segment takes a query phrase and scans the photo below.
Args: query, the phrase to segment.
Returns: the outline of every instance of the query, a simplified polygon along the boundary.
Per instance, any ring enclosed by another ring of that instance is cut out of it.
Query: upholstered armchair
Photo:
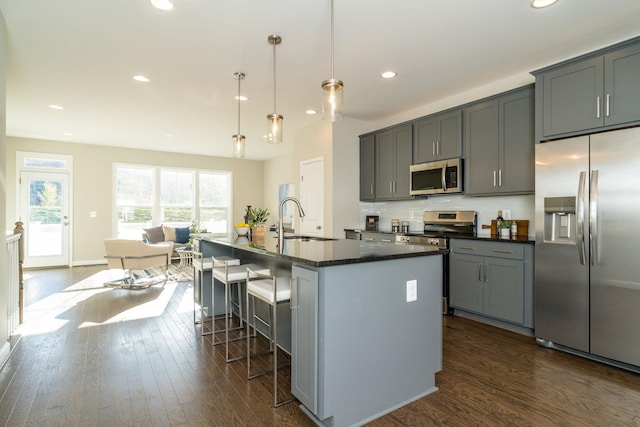
[[[138,240],[120,239],[106,239],[104,242],[107,262],[109,269],[122,269],[125,275],[123,278],[107,282],[105,286],[115,287],[144,288],[159,283],[165,283],[169,277],[169,267],[173,250],[173,242],[166,242],[155,244],[148,244]]]

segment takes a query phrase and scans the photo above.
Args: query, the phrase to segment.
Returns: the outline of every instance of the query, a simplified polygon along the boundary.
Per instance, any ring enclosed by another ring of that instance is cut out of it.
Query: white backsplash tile
[[[477,212],[478,224],[477,235],[482,236],[490,236],[490,229],[482,229],[483,224],[489,225],[492,219],[496,218],[498,210],[511,209],[511,219],[529,220],[529,235],[534,236],[534,195],[528,195],[479,197],[473,197],[461,195],[439,195],[407,201],[378,202],[374,203],[360,202],[361,219],[358,228],[365,229],[365,216],[370,215],[379,215],[379,231],[391,231],[391,219],[410,220],[410,232],[421,232],[423,228],[423,214],[425,210],[473,210]]]

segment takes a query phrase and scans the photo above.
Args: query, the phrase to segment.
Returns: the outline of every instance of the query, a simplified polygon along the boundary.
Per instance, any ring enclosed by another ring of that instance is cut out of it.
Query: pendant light
[[[280,44],[282,40],[280,36],[276,35],[269,35],[267,39],[269,44],[273,46],[273,94],[274,106],[272,114],[267,115],[267,142],[275,144],[282,143],[283,141],[283,116],[276,113],[276,46]]]
[[[240,90],[241,82],[245,77],[245,73],[235,72],[234,77],[238,82],[238,94],[237,98],[238,106],[238,127],[237,134],[232,136],[233,146],[233,154],[234,158],[242,159],[245,155],[245,136],[240,133],[240,112],[241,92]]]
[[[333,122],[342,118],[343,98],[343,82],[334,78],[334,1],[331,0],[331,78],[322,82],[323,96],[322,107],[323,115],[323,119]]]

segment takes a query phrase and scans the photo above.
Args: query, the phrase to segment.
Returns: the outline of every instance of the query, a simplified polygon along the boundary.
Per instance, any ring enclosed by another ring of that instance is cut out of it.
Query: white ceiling
[[[232,75],[240,70],[246,74],[241,91],[251,99],[242,103],[241,133],[247,136],[247,158],[266,159],[291,151],[294,130],[321,118],[304,114],[309,107],[320,111],[321,81],[330,78],[330,0],[175,0],[174,12],[157,11],[145,0],[0,0],[8,31],[7,98],[7,134],[11,136],[231,157],[231,136],[237,132],[237,82]],[[335,0],[335,77],[345,82],[345,116],[372,122],[481,86],[563,60],[640,34],[640,0],[560,0],[555,6],[542,10],[531,9],[529,0]],[[266,42],[269,34],[279,34],[284,41],[277,48],[277,112],[284,115],[285,143],[276,146],[265,143],[266,115],[273,112],[273,47]],[[397,79],[384,81],[378,74],[388,69],[397,71]],[[132,81],[133,74],[146,74],[152,82],[143,84]],[[60,111],[47,108],[52,103],[65,108]]]

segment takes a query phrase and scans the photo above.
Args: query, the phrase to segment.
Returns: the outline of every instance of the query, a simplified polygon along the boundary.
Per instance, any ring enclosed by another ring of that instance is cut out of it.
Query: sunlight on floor
[[[168,304],[180,283],[173,281],[141,290],[115,289],[103,286],[105,282],[122,277],[122,271],[114,270],[103,270],[62,290],[25,307],[25,321],[21,326],[21,333],[24,336],[51,333],[63,328],[70,321],[66,319],[64,313],[76,306],[86,302],[91,298],[106,292],[114,292],[114,298],[121,298],[130,303],[122,311],[103,321],[85,321],[77,327],[84,328],[98,325],[115,323],[160,316],[167,308]],[[189,288],[184,294],[178,308],[179,312],[188,312],[193,311],[193,294]],[[149,297],[140,303],[134,302],[141,297]],[[183,286],[191,286],[187,283],[181,282]],[[131,299],[127,298],[128,293],[132,293]],[[30,277],[27,273],[25,280]]]

